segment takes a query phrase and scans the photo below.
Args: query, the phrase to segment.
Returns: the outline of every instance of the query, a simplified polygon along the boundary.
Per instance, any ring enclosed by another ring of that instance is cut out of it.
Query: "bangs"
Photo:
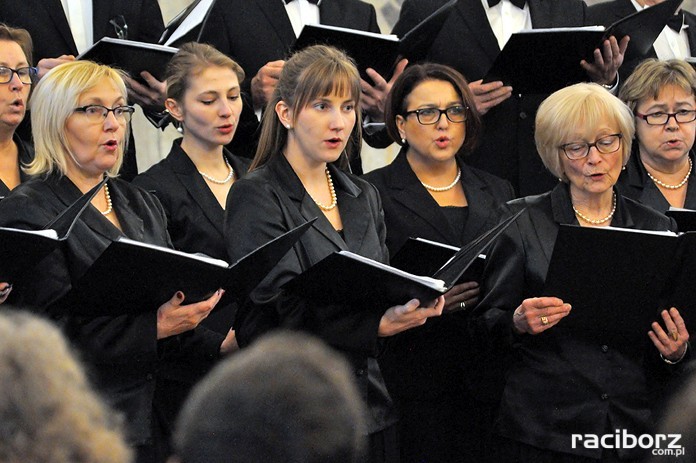
[[[361,90],[360,85],[360,77],[355,67],[336,60],[331,60],[323,62],[316,62],[305,69],[299,79],[296,93],[303,96],[295,102],[295,113],[305,107],[312,101],[318,98],[330,95],[348,95],[355,103],[356,107],[359,107]]]

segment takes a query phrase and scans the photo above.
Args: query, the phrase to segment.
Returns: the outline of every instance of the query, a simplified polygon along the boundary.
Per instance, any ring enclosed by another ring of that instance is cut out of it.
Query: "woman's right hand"
[[[525,333],[535,335],[540,333],[556,325],[562,319],[570,313],[571,305],[563,302],[561,299],[554,297],[540,297],[525,299],[522,303],[515,311],[513,315],[513,322],[515,331],[519,334]]]
[[[180,334],[193,329],[197,327],[201,321],[207,317],[219,301],[226,291],[219,289],[208,299],[197,303],[182,305],[185,297],[183,293],[179,291],[167,302],[158,308],[157,315],[157,339],[161,339]]]
[[[417,299],[413,299],[404,305],[394,306],[388,309],[381,318],[378,331],[378,336],[383,337],[391,336],[415,327],[423,325],[429,317],[441,316],[445,302],[444,296],[440,296],[434,301],[432,306],[424,307],[419,308],[420,303]]]

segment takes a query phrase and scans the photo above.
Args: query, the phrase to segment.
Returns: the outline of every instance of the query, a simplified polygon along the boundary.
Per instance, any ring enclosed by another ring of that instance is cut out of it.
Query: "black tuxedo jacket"
[[[230,192],[226,209],[225,232],[229,255],[233,261],[292,228],[316,217],[316,221],[250,296],[250,302],[239,310],[235,324],[240,345],[244,346],[271,329],[282,328],[306,331],[314,334],[342,352],[353,365],[359,391],[369,410],[367,421],[370,434],[383,429],[395,422],[392,405],[375,358],[381,347],[377,334],[382,312],[370,308],[356,307],[339,303],[319,305],[287,293],[280,289],[283,284],[335,251],[347,250],[387,263],[388,255],[385,243],[385,227],[379,195],[374,187],[360,178],[342,172],[333,165],[329,166],[335,187],[344,228],[345,239],[336,231],[308,194],[290,165],[282,154],[278,154],[262,167],[252,172],[234,184]]]
[[[482,288],[485,296],[473,313],[478,342],[489,345],[492,349],[487,360],[491,371],[504,368],[505,348],[512,357],[507,373],[497,426],[499,432],[505,437],[543,449],[575,454],[597,459],[601,458],[602,449],[570,448],[571,433],[603,435],[622,428],[635,435],[650,433],[651,419],[650,382],[668,370],[647,337],[645,355],[618,350],[608,339],[597,339],[596,344],[569,336],[562,328],[562,323],[539,335],[513,335],[513,312],[525,298],[542,296],[547,271],[560,224],[578,224],[574,214],[567,185],[561,184],[546,194],[519,199],[508,203],[507,209],[513,214],[526,206],[526,211],[496,241],[486,263]],[[612,226],[649,230],[677,230],[674,221],[655,211],[619,195]],[[636,449],[618,449],[619,456],[631,455]]]
[[[286,59],[296,38],[291,23],[281,2],[274,0],[217,0],[201,38],[202,42],[209,43],[239,63],[246,73],[245,81],[242,85],[243,90],[250,96],[250,81],[267,62]],[[380,32],[374,7],[367,2],[355,0],[323,0],[319,7],[321,24],[344,27],[373,32]],[[231,151],[247,157],[253,157],[257,141],[259,125],[249,98],[247,98],[238,129],[231,144]]]
[[[548,95],[517,95],[513,88],[513,96],[483,116],[484,128],[480,145],[465,161],[469,164],[510,181],[520,196],[544,192],[553,187],[556,181],[544,167],[536,151],[533,135],[536,112],[540,103]],[[484,78],[500,51],[498,44],[480,0],[459,0],[428,53],[428,60],[451,66],[461,72],[470,82]],[[586,4],[580,0],[528,0],[533,28],[580,26],[586,24]],[[401,36],[443,4],[447,0],[405,0],[397,23],[392,32]]]
[[[607,26],[637,11],[631,0],[611,0],[588,7],[588,19],[590,23]],[[682,10],[684,12],[685,24],[689,26],[686,30],[692,56],[696,50],[696,15],[686,11]],[[620,68],[621,79],[622,83],[633,71],[638,64],[643,60],[649,58],[657,58],[654,48],[651,48],[649,53],[642,57],[626,61]]]
[[[14,27],[23,28],[30,32],[33,42],[33,64],[44,58],[54,58],[63,55],[79,55],[60,0],[0,0],[0,21]],[[157,42],[164,29],[163,19],[157,0],[92,0],[93,13],[92,22],[94,43],[105,36],[117,37],[114,27],[108,21],[122,14],[128,26],[128,39],[146,42]],[[121,172],[122,178],[131,179],[137,174],[137,164],[135,156],[135,145],[131,134],[129,146]],[[31,139],[31,130],[28,115],[20,129],[20,134],[27,140]]]
[[[623,195],[662,213],[666,212],[670,207],[669,203],[655,183],[648,177],[647,172],[640,158],[637,146],[639,141],[635,140],[633,144],[633,151],[625,170],[622,172],[616,185],[619,192]],[[692,171],[686,186],[687,191],[684,208],[689,209],[696,209],[696,172]],[[692,150],[689,155],[693,164],[695,161],[695,154]]]
[[[174,141],[167,157],[134,179],[133,183],[156,195],[164,208],[166,214],[168,231],[175,249],[191,253],[200,253],[216,258],[229,261],[223,233],[225,210],[222,208],[191,160],[181,147],[181,138]],[[228,296],[224,297],[214,312],[202,322],[205,325],[225,335],[231,327],[236,307]],[[234,170],[236,180],[246,174],[250,163],[248,159],[237,157],[225,151],[224,155]]]
[[[62,324],[68,337],[80,348],[81,354],[95,375],[94,381],[111,405],[125,413],[129,440],[136,445],[149,443],[151,436],[155,379],[160,362],[170,356],[190,354],[202,362],[210,362],[217,357],[221,341],[220,336],[202,337],[195,331],[157,341],[157,306],[150,312],[132,315],[89,317],[71,315],[71,308],[58,300],[71,288],[71,284],[85,272],[112,240],[124,235],[132,239],[158,245],[171,246],[166,227],[166,219],[162,207],[154,196],[119,179],[110,179],[109,184],[110,196],[124,232],[118,231],[95,207],[89,206],[76,223],[63,248],[55,251],[36,266],[27,279],[17,282],[10,302],[21,307],[31,308],[52,318]],[[5,199],[0,202],[0,226],[28,229],[40,229],[82,195],[80,191],[67,177],[54,174],[45,179],[33,179],[20,185]]]

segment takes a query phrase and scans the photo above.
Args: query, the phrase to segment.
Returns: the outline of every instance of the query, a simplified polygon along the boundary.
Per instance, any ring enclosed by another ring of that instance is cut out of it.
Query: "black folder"
[[[158,80],[163,81],[166,67],[170,60],[179,49],[162,45],[108,37],[104,37],[87,50],[78,56],[77,59],[90,60],[124,70],[135,80],[143,82],[139,74],[143,71],[148,71]]]
[[[407,58],[412,63],[424,60],[431,46],[454,7],[456,0],[450,0],[418,24],[400,39],[393,35],[381,34],[340,27],[324,25],[305,25],[292,47],[294,51],[316,44],[327,44],[343,50],[356,61],[362,77],[368,81],[372,81],[365,72],[367,68],[372,68],[387,80],[391,77],[394,67],[400,58]]]
[[[424,304],[433,300],[448,291],[477,259],[480,254],[525,210],[523,210],[502,221],[492,229],[486,232],[458,251],[439,269],[430,276],[419,276],[347,251],[334,252],[285,284],[282,289],[320,303],[346,303],[382,311],[394,305],[404,304],[415,297]]]
[[[183,10],[174,17],[167,25],[158,43],[169,46],[178,47],[187,42],[199,42],[202,36],[203,31],[207,24],[208,19],[217,0],[195,0]]]
[[[3,257],[0,261],[0,281],[7,282],[13,282],[18,280],[28,271],[61,245],[68,237],[79,217],[89,204],[94,195],[100,190],[106,181],[105,179],[69,206],[55,218],[48,223],[40,230],[25,230],[12,228],[0,227],[0,252]]]
[[[586,337],[590,340],[610,339],[612,343],[630,350],[641,343],[645,343],[652,321],[661,321],[659,314],[661,309],[669,308],[669,301],[675,298],[675,282],[683,273],[693,277],[693,269],[684,268],[680,256],[687,250],[696,246],[696,233],[677,234],[672,232],[655,232],[607,227],[601,228],[561,225],[549,266],[543,295],[555,296],[572,305],[571,313],[553,328],[559,336],[568,333],[573,336]]]
[[[670,209],[664,214],[670,217],[674,218],[677,223],[680,232],[696,231],[696,210],[677,208],[670,207]]]
[[[630,36],[629,46],[625,55],[626,60],[646,55],[670,18],[678,9],[683,0],[669,0],[634,13],[619,20],[607,28],[600,26],[525,30],[512,35],[484,78],[484,82],[501,81],[512,86],[515,93],[531,93],[544,94],[551,93],[568,85],[589,80],[587,75],[580,65],[580,61],[584,59],[591,64],[594,60],[593,53],[607,37],[614,36],[620,41],[626,34]]]
[[[404,244],[390,259],[390,265],[395,268],[414,274],[419,274],[432,275],[439,269],[460,250],[460,248],[442,243],[416,237],[411,237]],[[486,256],[480,253],[476,260],[471,264],[460,278],[458,282],[473,281],[480,281],[485,263]]]
[[[219,288],[226,289],[226,298],[230,296],[237,300],[244,300],[248,295],[287,252],[316,219],[313,219],[277,237],[230,265],[223,261],[198,254],[191,254],[164,247],[122,239],[113,241],[86,272],[74,284],[62,305],[70,308],[73,314],[83,309],[83,315],[115,315],[153,311],[166,302],[178,291],[184,292],[186,304],[203,300],[209,297]]]

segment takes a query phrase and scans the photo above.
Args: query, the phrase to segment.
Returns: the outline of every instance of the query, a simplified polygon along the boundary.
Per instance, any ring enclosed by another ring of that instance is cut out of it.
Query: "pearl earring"
[[[287,130],[288,128],[288,131],[291,127],[291,125],[290,124],[286,124],[285,126]]]
[[[405,138],[401,138],[401,142],[403,146],[404,145],[406,144],[406,140]]]

